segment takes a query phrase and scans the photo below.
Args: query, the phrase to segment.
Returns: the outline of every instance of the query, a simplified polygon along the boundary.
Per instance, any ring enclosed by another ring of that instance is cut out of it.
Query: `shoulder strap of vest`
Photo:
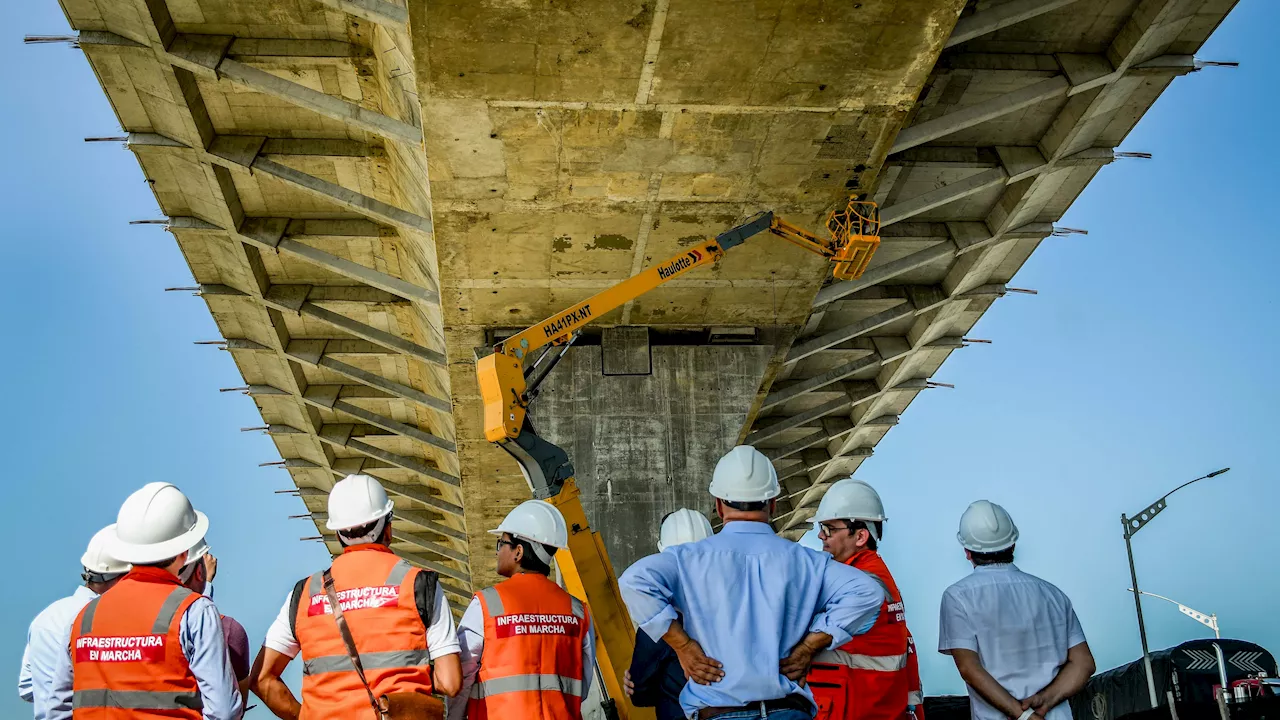
[[[290,595],[289,608],[289,625],[291,634],[296,638],[296,629],[297,617],[303,593],[307,590],[307,585],[311,577],[309,576],[301,579],[296,583]]]
[[[482,589],[478,594],[484,599],[481,604],[483,613],[490,618],[505,615],[502,599],[495,585]]]
[[[101,596],[99,596],[90,601],[85,607],[81,614],[81,621],[79,631],[80,635],[87,635],[91,633],[95,612]]]
[[[425,602],[421,615],[425,630],[429,631],[434,620],[435,599],[438,587],[438,573],[428,570],[421,570],[420,575],[425,577]]]
[[[179,610],[189,598],[194,602],[196,593],[185,587],[178,586],[171,591],[162,604],[152,627],[152,634],[167,634]]]

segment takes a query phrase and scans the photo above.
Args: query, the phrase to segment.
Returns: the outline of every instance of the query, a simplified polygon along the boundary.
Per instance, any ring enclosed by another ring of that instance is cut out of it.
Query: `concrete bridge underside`
[[[114,111],[309,514],[321,522],[327,489],[346,472],[365,471],[384,479],[398,502],[397,552],[441,573],[455,602],[494,580],[488,529],[529,492],[514,463],[483,441],[474,366],[476,350],[767,208],[814,229],[852,193],[881,203],[885,237],[869,271],[858,281],[832,283],[823,260],[765,236],[735,250],[713,269],[674,282],[599,320],[603,332],[572,352],[534,417],[577,458],[590,510],[621,566],[648,550],[656,517],[680,504],[696,504],[716,456],[736,441],[757,445],[773,459],[786,486],[777,530],[795,536],[831,481],[855,471],[996,300],[1079,194],[1171,81],[1201,67],[1194,55],[1236,0],[865,0],[861,3],[701,0],[465,0],[60,0]]]

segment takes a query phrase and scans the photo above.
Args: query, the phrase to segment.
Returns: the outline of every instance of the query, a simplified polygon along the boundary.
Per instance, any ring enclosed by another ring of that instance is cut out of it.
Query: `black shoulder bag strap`
[[[323,586],[329,601],[333,616],[349,656],[360,680],[367,692],[369,700],[378,720],[385,720],[389,717],[385,709],[378,701],[368,683],[363,668],[362,663],[349,627],[341,610],[336,590],[330,569],[326,569],[322,576]]]

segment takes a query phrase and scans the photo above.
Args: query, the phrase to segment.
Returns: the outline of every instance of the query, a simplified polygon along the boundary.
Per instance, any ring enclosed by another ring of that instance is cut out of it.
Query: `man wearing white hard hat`
[[[664,641],[651,639],[643,630],[637,630],[631,665],[624,677],[626,690],[635,707],[655,707],[657,720],[682,720],[685,716],[678,699],[688,680],[675,653]],[[713,535],[713,530],[705,514],[686,508],[680,508],[662,518],[657,546],[660,553],[677,546],[702,540]]]
[[[1007,510],[994,503],[982,499],[971,504],[962,515],[957,537],[975,571],[948,588],[943,594],[940,613],[939,652],[951,655],[968,688],[973,720],[1071,720],[1072,714],[1066,700],[1082,688],[1096,667],[1070,599],[1059,588],[1046,581],[1021,571],[1012,563],[1019,532]]]
[[[543,500],[529,500],[514,508],[491,534],[496,535],[497,573],[507,579],[476,594],[463,615],[458,632],[463,668],[463,691],[450,703],[449,720],[505,720],[518,718],[534,720],[582,720],[582,700],[588,695],[595,664],[595,642],[591,619],[584,604],[549,579],[555,552],[568,546],[568,530],[560,510]]]
[[[184,586],[196,593],[204,595],[212,600],[213,596],[211,584],[217,569],[217,561],[211,552],[207,542],[202,538],[188,553],[186,564],[178,575]],[[234,675],[242,700],[248,696],[250,661],[247,633],[238,621],[220,612],[221,622]]]
[[[41,611],[30,624],[18,682],[19,697],[34,704],[34,720],[44,720],[51,698],[51,690],[58,658],[66,655],[73,621],[83,607],[116,584],[128,571],[130,566],[111,555],[107,546],[114,532],[114,525],[110,525],[94,534],[81,558],[83,584],[71,595],[54,602]]]
[[[251,674],[251,688],[273,714],[280,718],[316,720],[381,717],[381,710],[401,708],[408,712],[443,712],[443,702],[432,694],[452,696],[458,692],[461,676],[453,619],[434,571],[416,568],[390,551],[394,505],[376,479],[366,475],[350,475],[335,484],[328,497],[327,528],[334,531],[343,550],[329,568],[297,581],[268,632]],[[300,703],[280,677],[289,663],[301,653],[303,664],[302,698]],[[359,656],[359,671],[352,658]]]
[[[195,510],[184,493],[170,483],[151,483],[130,495],[122,505],[107,550],[119,561],[131,563],[133,568],[111,588],[87,604],[72,623],[69,652],[60,664],[49,720],[166,716],[186,720],[233,720],[241,714],[242,700],[232,672],[219,613],[211,601],[183,586],[182,576],[192,549],[201,545],[209,524],[206,515]]]
[[[911,702],[912,672],[910,637],[905,620],[905,608],[895,580],[878,552],[887,519],[882,501],[877,492],[865,481],[849,477],[834,483],[824,495],[812,520],[818,528],[823,547],[836,561],[863,571],[881,584],[887,595],[871,628],[839,648],[824,651],[816,657],[809,678],[820,707],[829,708],[828,717],[858,720],[901,720],[923,702]]]
[[[680,545],[634,563],[619,582],[632,618],[653,641],[661,638],[671,646],[690,680],[679,697],[684,714],[702,719],[750,717],[772,720],[810,720],[817,710],[811,692],[802,684],[815,654],[831,645],[840,646],[873,621],[885,597],[882,588],[865,574],[776,535],[769,523],[780,489],[776,471],[764,455],[750,446],[737,446],[717,463],[709,490],[724,525],[718,534],[695,543]]]

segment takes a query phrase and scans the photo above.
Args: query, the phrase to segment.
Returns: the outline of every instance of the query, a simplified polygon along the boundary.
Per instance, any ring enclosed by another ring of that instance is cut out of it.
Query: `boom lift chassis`
[[[824,241],[766,211],[698,246],[648,269],[494,345],[493,353],[477,360],[477,372],[484,408],[485,437],[516,459],[536,498],[546,500],[562,511],[569,529],[569,547],[555,556],[568,592],[588,602],[597,632],[597,660],[605,689],[623,720],[640,720],[653,717],[651,709],[632,707],[622,688],[623,674],[629,666],[634,646],[634,630],[601,536],[590,529],[576,485],[573,467],[565,451],[536,434],[526,414],[541,385],[587,324],[672,279],[719,260],[728,250],[765,231],[831,260],[835,279],[857,279],[865,270],[879,242],[879,215],[875,203],[850,199],[846,207],[831,213],[826,224],[832,239]],[[538,350],[542,351],[526,370],[525,363]]]

